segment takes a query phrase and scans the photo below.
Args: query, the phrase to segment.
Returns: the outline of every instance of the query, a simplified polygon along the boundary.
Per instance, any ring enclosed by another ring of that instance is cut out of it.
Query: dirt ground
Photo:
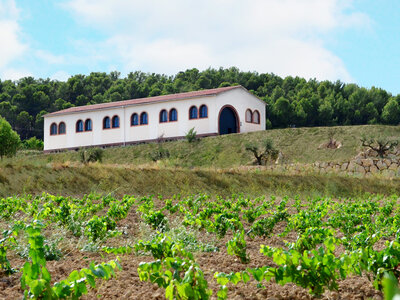
[[[219,286],[213,278],[215,272],[235,272],[244,270],[248,267],[260,267],[268,264],[273,265],[272,261],[258,252],[261,244],[278,247],[284,246],[284,240],[294,242],[296,235],[292,232],[284,239],[274,235],[266,238],[247,239],[248,249],[251,261],[247,264],[243,264],[236,258],[227,254],[225,244],[231,237],[230,233],[220,240],[215,239],[214,244],[221,250],[217,252],[200,252],[195,255],[197,261],[205,275],[210,287],[213,291],[212,299],[216,299]],[[84,296],[83,299],[165,299],[165,291],[154,284],[147,282],[140,282],[137,269],[140,262],[154,260],[149,256],[137,255],[133,252],[130,254],[120,255],[120,262],[123,269],[117,272],[117,277],[107,281],[98,281],[96,290],[89,289],[89,294]],[[80,242],[69,235],[61,245],[63,256],[59,261],[50,261],[46,264],[54,282],[67,278],[71,271],[87,267],[92,262],[98,263],[115,259],[115,255],[102,252],[81,252],[75,245]],[[279,285],[273,282],[264,282],[265,288],[256,288],[256,281],[251,281],[246,284],[240,283],[236,286],[229,285],[228,299],[313,299],[307,290],[293,284]],[[382,293],[374,289],[371,282],[365,277],[351,277],[339,282],[339,291],[326,291],[320,299],[383,299]],[[20,273],[18,272],[10,276],[0,275],[0,299],[23,299],[23,293],[20,287]],[[132,208],[127,218],[119,222],[118,226],[126,231],[125,237],[119,237],[121,245],[126,241],[148,234],[139,227],[140,218]],[[12,266],[17,269],[22,266],[25,260],[15,254],[9,257]],[[283,231],[285,224],[278,224],[274,229],[275,234]],[[110,245],[115,245],[114,241],[109,241]]]

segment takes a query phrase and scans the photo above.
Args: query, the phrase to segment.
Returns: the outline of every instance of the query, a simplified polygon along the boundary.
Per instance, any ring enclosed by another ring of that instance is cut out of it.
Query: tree
[[[381,138],[369,138],[363,137],[361,138],[362,146],[368,147],[378,153],[379,157],[383,158],[387,152],[391,150],[398,145],[398,141],[396,140],[392,140]]]
[[[16,128],[18,132],[19,132],[23,139],[27,139],[30,136],[32,127],[32,117],[28,112],[24,111],[23,111],[19,113],[16,120]]]
[[[275,121],[278,126],[284,127],[288,125],[288,124],[292,124],[293,108],[289,100],[283,97],[280,97],[275,103],[272,110],[275,116]]]
[[[266,139],[261,147],[260,148],[258,144],[252,143],[247,143],[245,146],[245,150],[246,150],[252,153],[256,159],[255,163],[258,165],[262,165],[268,163],[268,161],[277,159],[279,152],[279,150],[278,150],[274,147],[273,142],[271,139]]]
[[[186,140],[190,143],[194,143],[193,142],[197,141],[197,133],[194,129],[194,127],[192,128],[187,132],[185,136]]]
[[[81,149],[79,152],[80,159],[82,163],[87,164],[90,162],[95,162],[97,161],[101,163],[104,155],[104,150],[100,148],[90,148],[88,149]]]
[[[382,113],[382,118],[385,123],[390,124],[396,125],[399,124],[400,120],[400,107],[396,99],[392,98],[391,98],[388,103],[384,106]]]
[[[15,155],[19,145],[20,145],[20,138],[18,134],[16,132],[12,130],[11,126],[4,118],[0,117],[0,157],[2,160],[4,156],[11,156]]]

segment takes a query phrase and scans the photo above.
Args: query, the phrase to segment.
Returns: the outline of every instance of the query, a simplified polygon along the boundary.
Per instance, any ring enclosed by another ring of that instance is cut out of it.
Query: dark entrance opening
[[[238,118],[236,113],[233,108],[229,107],[225,107],[220,111],[219,118],[219,134],[221,135],[226,134],[235,133],[239,132],[238,123]]]

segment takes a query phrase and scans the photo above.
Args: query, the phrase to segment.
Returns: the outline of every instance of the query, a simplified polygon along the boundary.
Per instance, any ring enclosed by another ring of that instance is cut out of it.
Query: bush
[[[166,149],[164,149],[160,144],[157,149],[156,149],[150,153],[150,157],[152,161],[156,162],[163,159],[171,157],[170,156],[170,152]]]
[[[88,149],[81,149],[79,153],[80,159],[82,163],[86,164],[90,162],[94,162],[98,161],[101,162],[104,154],[104,150],[100,148],[90,148]]]
[[[2,160],[3,156],[14,156],[20,144],[20,138],[18,134],[13,130],[12,129],[11,125],[5,119],[0,116],[0,157]]]
[[[22,148],[28,150],[43,150],[44,146],[44,144],[42,140],[38,139],[35,137],[31,137],[30,139],[24,140],[22,144]]]
[[[194,127],[192,128],[187,132],[185,136],[186,140],[190,143],[194,142],[198,140],[197,137],[197,133],[194,129]]]
[[[362,146],[367,147],[377,152],[379,156],[379,157],[383,158],[387,153],[388,152],[392,150],[399,144],[399,140],[393,140],[382,138],[376,138],[372,137],[368,138],[364,136],[361,138]]]
[[[271,139],[266,139],[263,143],[261,147],[256,143],[247,143],[245,146],[245,150],[252,152],[254,156],[256,159],[255,163],[258,165],[268,164],[267,163],[272,160],[276,160],[279,154],[279,150],[278,150],[274,147],[273,142]]]

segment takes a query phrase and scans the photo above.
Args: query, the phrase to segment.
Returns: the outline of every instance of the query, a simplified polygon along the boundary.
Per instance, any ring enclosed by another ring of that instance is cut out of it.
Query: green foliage
[[[12,267],[8,259],[7,258],[7,251],[10,246],[11,245],[16,243],[15,235],[16,237],[17,235],[19,230],[7,230],[3,231],[3,237],[0,241],[0,267],[5,273],[7,275],[17,272]]]
[[[30,137],[32,138],[23,141],[22,146],[24,149],[31,150],[43,150],[44,144],[42,140],[38,139],[35,137]]]
[[[388,151],[392,150],[398,145],[399,141],[397,140],[393,140],[381,138],[377,138],[371,137],[368,138],[364,136],[361,138],[362,146],[367,147],[377,152],[379,156],[379,157],[383,158],[387,153]]]
[[[21,289],[24,290],[24,298],[45,298],[52,299],[54,295],[51,288],[51,276],[46,267],[46,263],[44,245],[44,238],[41,234],[41,230],[44,226],[39,222],[34,221],[32,225],[27,226],[25,230],[28,236],[30,246],[29,255],[31,259],[31,262],[26,262],[22,268],[21,285]]]
[[[149,154],[151,159],[153,162],[157,162],[157,161],[165,159],[170,157],[170,153],[168,149],[165,149],[159,142],[157,149],[154,150]]]
[[[382,118],[383,120],[386,124],[397,125],[400,123],[400,106],[397,100],[393,98],[391,98],[384,107],[382,113]]]
[[[256,143],[246,143],[245,146],[245,150],[250,152],[253,153],[253,154],[256,159],[256,164],[259,165],[264,165],[273,160],[276,160],[280,151],[275,148],[271,139],[267,139],[263,142],[261,147]]]
[[[80,161],[85,164],[89,163],[90,162],[101,162],[103,158],[104,152],[104,150],[100,148],[89,148],[85,149],[81,149],[79,152]]]
[[[87,222],[85,228],[85,234],[94,242],[104,239],[109,233],[109,231],[115,230],[116,226],[116,225],[115,221],[111,219],[107,216],[99,217],[95,215],[88,221]]]
[[[387,300],[393,300],[396,298],[394,297],[400,298],[400,289],[398,285],[398,281],[396,277],[391,273],[385,273],[384,280],[383,279],[384,293],[384,299]]]
[[[12,130],[11,126],[5,119],[0,116],[0,159],[1,159],[5,156],[11,156],[15,155],[18,148],[20,144],[20,138],[18,134],[14,131]]]
[[[92,288],[96,288],[96,283],[95,279],[102,278],[100,279],[108,280],[115,276],[115,270],[121,270],[122,268],[117,260],[113,260],[106,263],[102,263],[95,266],[92,262],[89,268],[84,268],[79,271],[75,270],[71,272],[67,279],[55,283],[52,288],[53,299],[63,299],[67,298],[78,299],[83,295],[87,294],[87,284]]]
[[[192,128],[186,133],[185,137],[188,142],[188,143],[192,143],[198,140],[197,137],[197,133],[194,129],[194,127]]]
[[[228,254],[237,256],[243,263],[249,262],[247,243],[249,238],[274,234],[276,238],[284,238],[288,233],[297,235],[297,240],[292,243],[284,242],[284,246],[273,247],[261,245],[260,252],[273,260],[273,266],[267,265],[230,273],[217,272],[213,275],[220,287],[217,295],[218,299],[226,299],[228,295],[228,284],[247,283],[252,277],[259,287],[271,280],[279,284],[293,283],[309,290],[311,294],[319,296],[326,290],[337,290],[339,281],[351,276],[366,276],[373,284],[376,289],[384,290],[387,297],[393,297],[396,291],[393,279],[389,280],[386,274],[391,274],[396,278],[400,278],[400,208],[397,195],[387,198],[369,195],[351,199],[334,199],[319,197],[303,199],[296,196],[290,203],[288,197],[284,197],[278,202],[275,197],[250,199],[241,195],[233,195],[227,198],[217,197],[213,199],[203,194],[185,197],[178,196],[166,199],[160,196],[156,200],[151,197],[136,198],[128,196],[118,200],[109,195],[102,197],[91,194],[80,199],[43,194],[35,197],[11,197],[0,200],[0,218],[10,223],[10,229],[3,232],[3,237],[0,241],[0,265],[6,274],[13,271],[7,256],[8,252],[19,248],[16,237],[20,231],[25,231],[28,237],[30,261],[26,262],[21,270],[21,287],[25,292],[25,297],[40,299],[77,298],[86,293],[88,285],[94,287],[95,278],[109,279],[119,267],[118,262],[111,262],[72,272],[68,278],[52,285],[51,276],[46,267],[46,260],[57,259],[58,252],[54,238],[46,240],[41,233],[46,225],[61,226],[68,230],[71,219],[80,223],[83,231],[90,241],[89,247],[108,253],[119,255],[129,254],[133,250],[138,254],[151,255],[155,260],[140,264],[138,271],[140,279],[154,283],[164,289],[168,299],[208,299],[211,294],[205,277],[192,252],[219,250],[202,242],[204,233],[214,234],[222,238],[231,230],[233,237],[225,244]],[[142,219],[152,227],[146,234],[150,239],[131,245],[100,246],[101,242],[115,233],[116,221],[126,218],[132,206],[141,214]],[[22,215],[39,220],[25,226],[25,221],[17,221]],[[175,227],[173,222],[168,222],[167,216],[183,224]],[[166,232],[158,232],[160,228]]]
[[[24,299],[64,299],[69,297],[73,299],[79,299],[82,295],[87,294],[87,283],[94,289],[96,286],[95,279],[100,278],[108,280],[115,275],[114,269],[122,269],[117,260],[106,263],[102,263],[95,266],[92,262],[89,269],[83,269],[79,271],[75,270],[71,272],[67,279],[57,282],[52,287],[51,282],[51,275],[46,267],[46,246],[44,243],[44,237],[40,234],[44,225],[35,220],[31,225],[26,226],[25,230],[28,236],[30,246],[29,255],[31,262],[26,262],[22,268],[21,285],[21,289],[24,290]]]
[[[29,77],[16,81],[7,80],[2,82],[0,89],[0,115],[6,118],[25,140],[35,135],[38,139],[43,139],[43,112],[52,112],[74,106],[147,97],[152,96],[228,86],[240,84],[268,103],[271,109],[267,109],[267,127],[287,127],[294,124],[298,126],[349,125],[377,123],[386,123],[395,125],[399,124],[399,99],[386,91],[378,88],[365,89],[353,84],[346,84],[339,81],[333,82],[326,81],[320,82],[313,79],[307,81],[303,78],[290,76],[283,78],[273,74],[259,74],[255,72],[243,72],[233,66],[232,68],[208,69],[201,72],[195,68],[180,72],[173,76],[138,71],[130,73],[124,78],[114,75],[115,72],[105,73],[93,72],[88,75],[79,74],[72,76],[65,82],[46,79],[37,79]]]
[[[162,231],[163,232],[168,230],[168,220],[165,216],[161,211],[154,211],[150,210],[147,214],[143,214],[142,217],[146,224],[150,225],[153,229]]]
[[[212,293],[211,289],[208,289],[208,284],[200,267],[194,260],[193,256],[190,252],[186,251],[180,243],[173,242],[167,235],[160,235],[150,242],[145,243],[140,242],[135,246],[137,250],[143,250],[151,252],[156,261],[145,263],[140,263],[138,270],[140,280],[152,282],[165,289],[165,295],[166,299],[209,299]]]
[[[239,231],[234,234],[234,235],[232,239],[228,241],[226,245],[227,247],[227,253],[230,255],[234,255],[238,257],[242,263],[248,263],[250,259],[249,258],[246,252],[246,242],[244,236],[244,231]]]

